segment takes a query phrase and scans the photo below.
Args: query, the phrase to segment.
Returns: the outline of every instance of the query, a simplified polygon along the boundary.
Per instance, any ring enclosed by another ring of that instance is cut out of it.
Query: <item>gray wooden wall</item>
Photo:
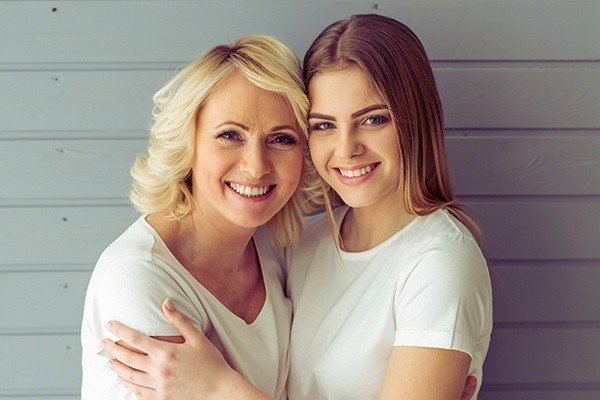
[[[73,400],[79,397],[80,364],[79,329],[85,287],[97,255],[137,216],[125,199],[129,184],[128,170],[136,153],[145,150],[151,95],[180,67],[212,45],[247,34],[264,33],[279,36],[301,56],[313,38],[327,23],[353,13],[376,12],[398,18],[411,26],[422,39],[432,59],[446,109],[449,150],[457,194],[470,205],[485,230],[494,291],[495,329],[486,366],[483,399],[539,400],[600,399],[600,2],[595,0],[516,0],[278,1],[163,1],[0,1],[0,400],[35,399]]]

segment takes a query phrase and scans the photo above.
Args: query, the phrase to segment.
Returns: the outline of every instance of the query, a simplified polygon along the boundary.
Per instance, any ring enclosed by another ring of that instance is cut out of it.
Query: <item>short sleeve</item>
[[[477,348],[478,339],[485,334],[491,323],[491,287],[486,263],[477,245],[472,239],[463,237],[444,237],[437,240],[430,249],[418,257],[406,279],[398,283],[394,306],[395,310],[396,329],[394,345],[451,349],[466,352],[473,358]]]
[[[192,307],[188,294],[176,277],[149,261],[137,259],[125,259],[107,266],[102,267],[90,282],[86,302],[86,314],[84,311],[84,323],[90,327],[97,342],[105,336],[114,340],[120,340],[103,326],[110,320],[116,320],[144,334],[151,336],[179,336],[180,334],[168,321],[161,311],[161,304],[166,298],[170,298],[178,309],[188,317],[197,328],[206,332],[208,319],[203,311]]]

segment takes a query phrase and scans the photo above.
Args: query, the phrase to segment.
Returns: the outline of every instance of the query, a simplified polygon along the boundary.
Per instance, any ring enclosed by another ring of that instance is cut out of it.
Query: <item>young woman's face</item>
[[[198,114],[196,135],[195,154],[192,168],[193,192],[197,209],[215,223],[224,222],[247,228],[255,228],[267,222],[284,206],[294,193],[300,181],[303,159],[300,133],[297,122],[290,106],[282,96],[255,86],[239,72],[234,72],[215,88]]]
[[[311,106],[309,117],[309,146],[312,159],[319,174],[340,196],[347,205],[354,207],[385,206],[386,204],[398,206],[401,202],[398,197],[401,172],[401,157],[398,146],[397,137],[391,114],[379,92],[375,89],[367,75],[359,68],[346,68],[341,70],[325,71],[313,77],[309,85],[309,95]]]

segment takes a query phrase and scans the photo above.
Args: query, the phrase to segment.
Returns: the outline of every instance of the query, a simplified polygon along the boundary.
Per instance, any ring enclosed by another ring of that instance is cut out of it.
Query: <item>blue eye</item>
[[[226,131],[221,133],[216,136],[219,139],[221,139],[229,141],[234,140],[241,140],[241,138],[239,134],[237,132],[233,131]]]
[[[294,136],[289,134],[276,134],[269,138],[267,143],[274,146],[278,148],[290,148],[294,146],[298,143],[298,139]]]
[[[332,123],[328,122],[320,122],[315,124],[314,124],[311,129],[312,130],[328,130],[335,129],[335,127]]]
[[[366,118],[365,117],[364,124],[367,125],[375,126],[380,125],[386,123],[389,119],[383,116],[371,116]]]

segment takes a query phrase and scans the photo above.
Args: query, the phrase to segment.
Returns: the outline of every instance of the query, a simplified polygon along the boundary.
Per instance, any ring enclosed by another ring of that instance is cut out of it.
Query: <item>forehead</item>
[[[290,105],[283,96],[271,91],[260,88],[251,82],[239,71],[233,71],[218,84],[213,90],[204,103],[198,114],[199,122],[217,123],[221,120],[232,120],[250,126],[259,123],[269,123],[273,125],[296,125],[296,120]]]
[[[311,104],[311,111],[316,111],[354,109],[358,109],[371,104],[386,104],[383,97],[370,78],[362,69],[353,67],[335,70],[322,72],[314,76],[309,83],[308,93]]]

